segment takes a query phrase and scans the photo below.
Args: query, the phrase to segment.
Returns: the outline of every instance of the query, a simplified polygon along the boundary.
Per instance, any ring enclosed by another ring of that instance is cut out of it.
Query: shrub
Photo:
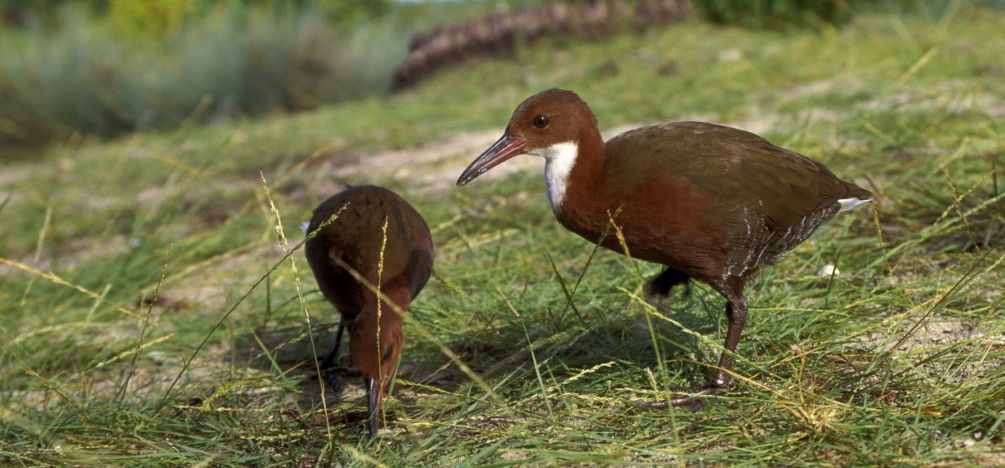
[[[836,24],[846,21],[850,16],[852,3],[856,0],[693,0],[694,6],[704,17],[714,22],[736,24],[751,27],[766,27],[781,28],[822,22]]]
[[[145,0],[141,1],[127,0],[111,0],[110,5],[109,18],[116,32],[127,39],[140,40],[156,40],[175,37],[181,28],[186,17],[193,11],[193,0]]]
[[[396,16],[366,17],[357,14],[353,22],[332,22],[329,16],[310,7],[249,7],[237,1],[182,20],[183,12],[159,26],[149,26],[147,18],[158,15],[144,10],[113,10],[119,2],[113,2],[108,15],[96,17],[92,9],[61,7],[58,27],[36,25],[0,30],[0,144],[33,145],[79,133],[109,137],[127,131],[174,127],[185,121],[204,121],[276,111],[298,111],[333,102],[387,91],[393,70],[405,55],[411,32]]]

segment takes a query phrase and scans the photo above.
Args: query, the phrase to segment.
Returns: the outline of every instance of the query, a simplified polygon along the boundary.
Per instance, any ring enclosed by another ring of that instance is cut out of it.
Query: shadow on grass
[[[439,340],[504,400],[519,399],[537,373],[544,375],[550,385],[558,385],[584,370],[613,361],[616,369],[601,370],[588,378],[599,384],[611,379],[649,390],[647,367],[655,374],[666,376],[670,382],[686,387],[705,382],[709,369],[692,361],[713,365],[718,354],[693,335],[714,335],[719,322],[710,318],[710,311],[718,316],[721,304],[704,291],[686,295],[677,289],[669,297],[653,302],[659,313],[680,322],[690,333],[654,316],[647,322],[643,308],[636,304],[625,310],[611,310],[591,306],[580,309],[581,319],[569,310],[564,315],[565,301],[557,301],[544,310],[526,310],[519,317],[507,310],[491,310],[496,319],[488,326],[463,333],[436,333]],[[334,344],[337,321],[313,327],[314,346],[305,328],[293,327],[259,330],[237,337],[228,357],[238,365],[266,372],[280,379],[292,379],[295,405],[284,410],[284,414],[306,430],[321,431],[330,423],[340,439],[348,441],[363,434],[366,412],[365,392],[357,373],[338,373],[341,388],[337,392],[319,382],[313,358],[323,359]],[[385,422],[394,431],[405,427],[438,392],[454,395],[456,404],[478,397],[470,392],[478,387],[452,359],[413,329],[393,387]],[[595,388],[597,397],[622,399],[626,410],[633,408],[628,402],[640,396],[620,385],[615,388]],[[465,405],[448,404],[441,410],[460,415],[466,413]],[[349,367],[347,335],[340,351],[340,364]],[[412,315],[418,321],[426,314],[419,308]],[[653,334],[661,350],[658,354],[653,351]],[[323,408],[328,407],[329,420],[324,417]],[[664,365],[665,375],[656,371]]]
[[[313,404],[321,402],[317,397],[320,390],[315,363],[315,351],[319,362],[332,350],[338,321],[317,326],[312,330],[314,343],[312,347],[310,336],[303,327],[289,327],[273,329],[260,329],[236,338],[234,347],[228,354],[228,359],[234,359],[238,365],[272,373],[283,378],[291,378],[300,379],[299,387],[303,394],[312,400],[301,403]],[[345,376],[339,375],[339,380],[345,383],[351,379],[352,373]],[[343,339],[343,356],[347,358],[347,340]],[[329,397],[337,395],[326,387]],[[348,359],[340,359],[340,363],[344,363]]]
[[[654,351],[650,328],[643,311],[637,306],[630,311],[614,310],[590,310],[583,314],[582,320],[570,315],[554,322],[542,319],[545,312],[539,314],[509,315],[501,324],[456,336],[443,342],[478,376],[487,380],[507,380],[513,373],[534,374],[535,361],[542,366],[546,366],[549,377],[561,381],[584,369],[612,361],[639,368],[657,368],[660,364]],[[685,377],[688,382],[706,379],[704,367],[685,362],[694,359],[711,362],[717,355],[707,355],[696,337],[671,324],[652,316],[651,324],[660,347],[660,356],[671,374]],[[409,381],[450,391],[457,390],[471,383],[471,379],[455,364],[429,343],[415,343],[414,354],[425,357],[402,364],[399,376]],[[678,321],[694,332],[705,335],[715,332],[717,324],[708,315],[697,299],[676,292],[670,297],[654,303],[659,313]]]

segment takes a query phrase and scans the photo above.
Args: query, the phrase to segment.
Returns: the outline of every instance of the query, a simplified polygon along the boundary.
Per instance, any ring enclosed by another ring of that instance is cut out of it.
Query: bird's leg
[[[337,392],[341,389],[342,385],[338,379],[336,374],[340,371],[345,371],[346,369],[337,366],[337,360],[345,324],[344,319],[341,319],[336,333],[336,341],[333,349],[323,360],[319,365],[321,370],[323,379],[331,387],[333,391]]]
[[[733,379],[731,371],[733,366],[735,353],[741,333],[746,324],[747,314],[747,304],[745,298],[741,295],[728,300],[726,311],[729,323],[723,352],[720,357],[718,367],[709,387],[724,390],[728,389]]]
[[[345,325],[344,320],[340,320],[340,322],[336,334],[335,344],[332,350],[323,360],[320,364],[320,368],[323,370],[336,367],[338,354]]]
[[[657,276],[650,281],[648,290],[651,295],[658,296],[668,296],[672,288],[679,284],[684,284],[686,293],[690,293],[689,277],[684,273],[672,268],[668,267]]]
[[[741,295],[736,295],[729,298],[726,307],[726,314],[729,322],[723,352],[720,357],[717,369],[712,379],[706,386],[691,394],[686,396],[655,402],[647,402],[637,401],[632,403],[638,406],[655,409],[663,409],[671,406],[678,407],[689,407],[693,412],[701,409],[705,404],[701,397],[705,395],[719,395],[729,388],[733,378],[731,373],[734,361],[734,354],[742,331],[746,324],[747,312],[747,306],[745,298]]]

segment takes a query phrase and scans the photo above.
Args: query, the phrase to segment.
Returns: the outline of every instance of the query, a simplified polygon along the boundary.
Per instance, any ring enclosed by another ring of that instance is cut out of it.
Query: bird
[[[656,408],[679,407],[701,408],[706,396],[726,393],[732,382],[735,351],[749,314],[744,287],[763,268],[776,262],[783,254],[808,238],[815,230],[838,213],[871,202],[871,192],[839,178],[820,163],[744,130],[710,123],[687,121],[665,123],[635,128],[604,141],[598,129],[597,119],[585,101],[570,90],[548,89],[526,99],[516,107],[501,138],[472,161],[456,181],[460,187],[512,157],[524,154],[543,157],[548,201],[559,223],[574,233],[609,250],[663,266],[663,271],[649,283],[649,292],[666,296],[675,285],[688,285],[691,279],[707,284],[726,299],[725,311],[728,321],[723,351],[709,383],[684,396],[656,402],[636,402],[641,406]]]
[[[428,226],[417,210],[398,194],[385,188],[372,185],[362,185],[349,188],[325,200],[314,211],[308,227],[305,254],[322,294],[341,315],[334,348],[318,367],[327,370],[324,377],[333,388],[338,388],[337,380],[330,371],[336,362],[344,329],[349,328],[351,361],[359,369],[367,393],[367,425],[370,436],[376,435],[383,419],[383,396],[398,364],[405,339],[402,327],[402,314],[427,283],[433,265],[434,247]]]

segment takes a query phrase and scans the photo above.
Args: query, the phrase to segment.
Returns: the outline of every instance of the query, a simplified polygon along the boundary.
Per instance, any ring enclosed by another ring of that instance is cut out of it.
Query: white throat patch
[[[544,176],[547,187],[548,198],[553,210],[557,212],[563,200],[567,185],[568,177],[575,163],[578,153],[578,145],[572,141],[555,144],[545,148],[539,148],[526,153],[542,157],[546,160]]]

